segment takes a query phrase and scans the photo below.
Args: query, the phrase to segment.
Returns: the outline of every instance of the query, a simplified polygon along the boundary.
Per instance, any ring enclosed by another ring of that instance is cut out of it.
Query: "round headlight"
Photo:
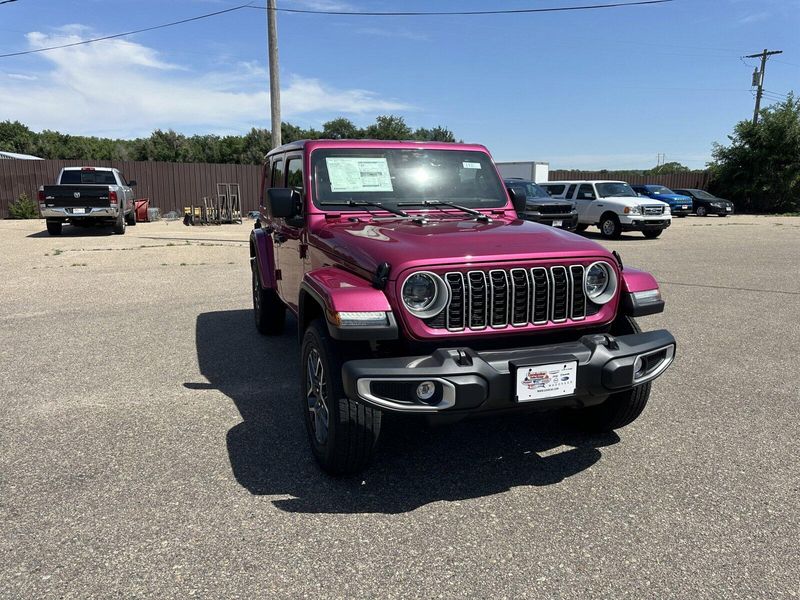
[[[617,283],[616,274],[609,264],[604,262],[596,262],[589,266],[586,270],[584,289],[587,296],[590,301],[596,304],[604,304],[610,301],[613,297],[616,290]]]
[[[405,306],[414,315],[421,318],[429,318],[438,314],[444,307],[447,301],[447,289],[442,278],[431,272],[419,272],[411,275],[405,280],[402,289],[402,298]]]

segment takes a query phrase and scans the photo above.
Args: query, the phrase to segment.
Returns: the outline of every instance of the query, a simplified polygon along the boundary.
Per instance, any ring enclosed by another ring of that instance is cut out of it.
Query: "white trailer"
[[[517,162],[497,162],[496,165],[500,174],[504,178],[519,178],[536,182],[537,183],[547,182],[549,178],[549,163],[537,161],[521,161]]]

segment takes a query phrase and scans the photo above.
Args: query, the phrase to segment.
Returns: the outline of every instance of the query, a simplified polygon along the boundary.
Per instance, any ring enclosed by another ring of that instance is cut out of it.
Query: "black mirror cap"
[[[128,187],[134,187],[137,185],[137,181],[135,180],[131,180],[129,181],[128,182]]]
[[[526,212],[526,203],[527,199],[524,191],[516,187],[509,187],[508,190],[514,209],[518,214]]]
[[[301,204],[301,196],[298,191],[290,188],[272,188],[267,191],[267,207],[272,218],[279,218],[290,219],[300,214]]]

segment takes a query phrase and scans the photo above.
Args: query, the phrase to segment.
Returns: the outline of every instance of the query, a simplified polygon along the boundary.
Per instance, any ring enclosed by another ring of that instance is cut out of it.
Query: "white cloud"
[[[19,73],[7,73],[6,75],[8,78],[25,81],[34,81],[38,79],[38,77],[34,75],[25,74]]]
[[[223,70],[198,74],[166,60],[154,49],[126,40],[116,39],[38,54],[48,65],[47,71],[15,78],[0,87],[0,105],[6,118],[23,121],[35,130],[48,128],[72,133],[126,137],[146,134],[156,128],[169,128],[190,133],[195,131],[242,132],[253,126],[268,126],[268,81],[264,66],[253,62],[241,62]],[[323,117],[332,114],[362,115],[409,109],[404,103],[384,99],[370,90],[335,88],[316,78],[289,75],[282,83],[282,113],[287,118],[301,115]],[[89,36],[80,26],[70,26],[57,34],[49,36],[38,32],[28,34],[29,44],[34,48],[70,43]]]

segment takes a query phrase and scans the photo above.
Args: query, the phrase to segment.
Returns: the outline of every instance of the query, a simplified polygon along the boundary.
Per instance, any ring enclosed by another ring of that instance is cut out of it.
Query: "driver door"
[[[308,267],[307,248],[307,232],[303,210],[300,216],[290,219],[276,219],[273,234],[277,258],[281,276],[277,283],[281,299],[297,314],[300,286],[304,274]],[[297,190],[304,197],[302,153],[287,155],[281,171],[276,179],[274,170],[272,186],[278,188],[284,187]]]

